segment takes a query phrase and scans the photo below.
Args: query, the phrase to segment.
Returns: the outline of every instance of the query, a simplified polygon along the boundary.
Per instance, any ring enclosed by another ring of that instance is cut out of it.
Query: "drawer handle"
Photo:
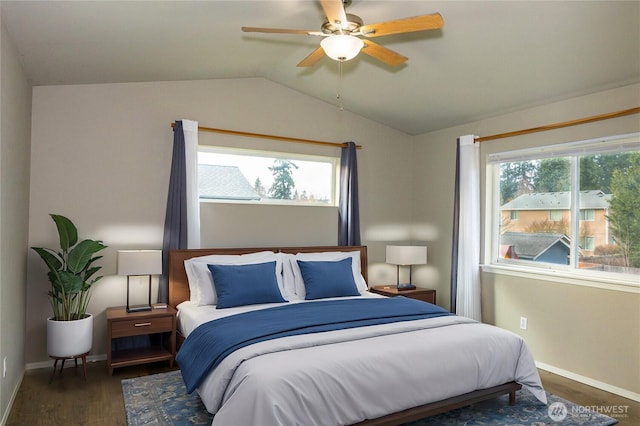
[[[138,327],[142,327],[149,326],[152,324],[149,322],[145,322],[147,323],[137,323],[133,326]]]

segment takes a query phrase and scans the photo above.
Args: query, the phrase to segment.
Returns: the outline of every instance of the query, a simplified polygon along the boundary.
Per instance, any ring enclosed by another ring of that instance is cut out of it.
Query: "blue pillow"
[[[352,258],[349,257],[339,261],[305,261],[297,260],[301,272],[305,287],[305,299],[309,300],[333,297],[360,296],[353,276],[352,263]]]
[[[263,263],[242,265],[225,265],[211,264],[207,265],[212,275],[217,298],[217,308],[227,308],[247,305],[269,303],[279,303],[288,302],[281,296],[276,277],[276,261]]]

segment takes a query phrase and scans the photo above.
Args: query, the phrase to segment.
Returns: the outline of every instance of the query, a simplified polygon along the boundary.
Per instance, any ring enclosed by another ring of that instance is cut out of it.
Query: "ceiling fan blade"
[[[408,58],[403,56],[396,52],[371,41],[363,39],[365,46],[361,50],[361,52],[366,54],[387,64],[391,66],[398,66],[405,62]]]
[[[374,37],[395,34],[420,31],[436,29],[442,28],[444,25],[443,17],[438,13],[433,14],[424,15],[367,25],[364,25],[360,27],[361,34],[367,37]]]
[[[289,29],[265,28],[253,27],[244,27],[243,25],[242,30],[244,32],[250,32],[273,33],[297,34],[312,35],[323,35],[323,33],[318,31],[307,30]]]
[[[325,53],[322,47],[318,47],[318,48],[305,58],[299,63],[296,65],[299,67],[310,67],[315,65],[318,61],[324,57]]]
[[[340,23],[346,25],[348,21],[347,19],[342,0],[321,0],[321,4],[326,16],[330,23]]]

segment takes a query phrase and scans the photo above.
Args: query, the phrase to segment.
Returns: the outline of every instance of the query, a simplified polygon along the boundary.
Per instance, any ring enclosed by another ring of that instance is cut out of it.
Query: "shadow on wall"
[[[402,223],[386,224],[375,225],[365,230],[363,237],[364,240],[369,241],[391,242],[404,241],[423,241],[428,242],[437,240],[439,236],[439,231],[434,225],[428,224]]]

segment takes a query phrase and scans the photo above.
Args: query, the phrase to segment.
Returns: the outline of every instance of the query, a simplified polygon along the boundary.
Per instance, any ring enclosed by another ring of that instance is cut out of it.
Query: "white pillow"
[[[252,253],[241,255],[212,255],[193,258],[184,261],[190,292],[190,301],[195,303],[200,306],[207,305],[215,305],[217,302],[217,297],[212,276],[207,264],[235,265],[241,265],[262,263],[276,261],[276,278],[283,297],[288,300],[292,296],[291,292],[285,290],[283,280],[283,257],[281,253],[275,253],[271,251],[263,251],[261,252]]]
[[[352,259],[352,269],[355,283],[360,293],[367,290],[367,284],[361,272],[360,251],[352,251],[350,252],[327,252],[305,253],[298,253],[294,255],[285,255],[287,259],[294,276],[295,292],[298,297],[304,299],[306,294],[304,282],[297,260],[308,261],[336,261],[351,257]]]
[[[282,273],[283,281],[283,287],[286,293],[294,298],[300,298],[297,295],[295,283],[295,278],[291,263],[288,258],[295,256],[292,254],[280,253],[282,257],[283,261],[283,269]],[[292,300],[287,297],[283,291],[283,297],[288,300]]]

